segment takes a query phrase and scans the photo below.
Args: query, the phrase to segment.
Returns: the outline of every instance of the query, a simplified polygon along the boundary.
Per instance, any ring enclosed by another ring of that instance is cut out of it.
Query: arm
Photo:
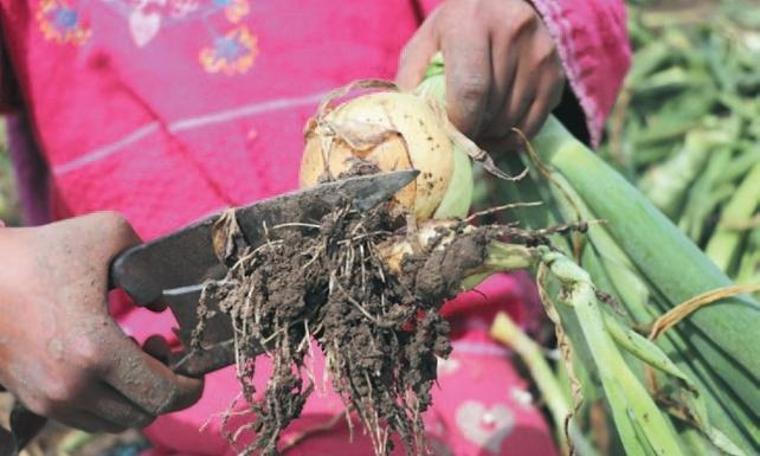
[[[126,428],[147,426],[157,415],[188,407],[200,397],[202,381],[176,375],[156,359],[150,356],[121,331],[108,314],[106,301],[108,264],[115,254],[138,241],[130,226],[118,215],[111,213],[98,213],[36,228],[0,228],[0,382],[33,412],[90,432],[99,431],[116,432]]]
[[[559,103],[566,78],[585,114],[587,127],[594,144],[598,143],[604,121],[611,108],[629,64],[630,53],[625,25],[625,10],[620,0],[587,0],[579,1],[533,0],[447,0],[430,14],[403,52],[397,81],[405,88],[413,87],[421,79],[430,56],[441,49],[449,67],[447,84],[449,114],[453,122],[485,147],[497,148],[513,144],[515,138],[510,138],[511,127],[518,127],[530,136],[536,133],[548,115]],[[435,0],[417,0],[425,12]]]

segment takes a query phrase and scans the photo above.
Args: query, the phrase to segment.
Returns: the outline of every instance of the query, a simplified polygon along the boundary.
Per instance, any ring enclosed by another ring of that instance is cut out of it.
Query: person
[[[122,295],[107,300],[107,264],[121,249],[169,232],[206,215],[296,188],[305,121],[328,91],[358,78],[395,78],[403,89],[412,88],[421,80],[430,57],[441,49],[447,65],[447,110],[454,124],[494,154],[511,148],[514,126],[533,136],[552,111],[586,142],[596,145],[631,59],[622,0],[382,0],[325,1],[219,0],[0,0],[3,57],[1,102],[8,116],[9,143],[29,227],[0,229],[0,382],[31,410],[86,431],[116,432],[129,427],[143,427],[157,454],[231,454],[241,449],[228,443],[224,433],[252,419],[241,412],[221,416],[241,391],[231,367],[194,380],[174,373],[149,354],[164,349],[160,336],[176,347],[171,313],[136,308]],[[518,278],[511,276],[488,281],[479,291],[456,299],[444,309],[452,323],[454,354],[439,365],[439,384],[425,418],[433,450],[439,454],[554,454],[551,433],[536,407],[524,399],[526,387],[504,350],[487,337],[488,321],[497,310],[509,310],[516,319],[526,321],[528,295]],[[368,437],[348,429],[343,405],[327,385],[308,400],[301,418],[284,431],[280,448],[290,454],[368,454],[371,448]],[[257,360],[257,382],[262,385],[270,369],[265,356]],[[320,372],[323,360],[315,354],[314,367]]]

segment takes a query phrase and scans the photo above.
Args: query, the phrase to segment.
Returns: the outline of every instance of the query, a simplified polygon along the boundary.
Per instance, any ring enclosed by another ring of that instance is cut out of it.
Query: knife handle
[[[193,330],[197,325],[196,305],[200,297],[200,289],[190,292],[175,293],[166,295],[162,292],[156,296],[156,292],[146,292],[147,288],[142,288],[143,294],[135,296],[130,292],[129,284],[133,289],[140,286],[139,278],[150,275],[150,270],[157,266],[152,260],[154,252],[144,244],[129,248],[115,257],[109,268],[109,289],[121,288],[140,306],[160,302],[170,309],[178,323],[175,333],[182,345],[182,349],[169,352],[167,359],[161,360],[177,374],[200,379],[206,374],[235,363],[232,339],[221,342],[213,340],[204,344],[204,349],[191,349],[190,344]],[[221,334],[231,334],[231,325],[226,324],[224,329],[219,329],[218,318],[211,323],[209,331]],[[174,266],[182,269],[182,264]],[[187,287],[193,289],[199,287]]]

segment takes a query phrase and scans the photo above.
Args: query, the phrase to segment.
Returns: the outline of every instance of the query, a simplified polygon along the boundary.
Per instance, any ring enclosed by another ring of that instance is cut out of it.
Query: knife
[[[218,311],[207,322],[199,348],[191,348],[192,333],[199,321],[196,309],[205,280],[224,278],[227,269],[215,254],[212,236],[214,224],[224,215],[220,213],[156,240],[129,248],[116,256],[109,268],[109,288],[123,288],[139,305],[163,300],[172,311],[178,323],[177,334],[183,348],[169,356],[168,365],[177,373],[188,376],[199,377],[234,363],[233,332],[230,317]],[[366,211],[389,199],[416,178],[418,170],[404,170],[366,176],[354,177],[322,184],[308,189],[286,194],[234,209],[235,218],[248,244],[254,248],[266,241],[266,228],[285,223],[317,222],[339,204],[349,204],[359,211]],[[48,420],[29,411],[21,403],[15,403],[8,431],[0,425],[0,456],[16,456],[42,428]]]
[[[217,214],[160,239],[130,248],[117,256],[112,262],[109,275],[112,286],[123,289],[140,305],[163,300],[172,311],[178,323],[176,333],[184,349],[170,355],[169,365],[175,372],[188,376],[197,377],[234,363],[233,332],[230,317],[213,309],[214,303],[209,303],[212,316],[208,319],[199,346],[191,347],[192,334],[198,323],[197,307],[204,281],[223,278],[227,268],[217,257],[213,246],[212,235],[213,226],[222,215]],[[339,204],[351,204],[357,211],[365,211],[391,198],[394,194],[414,180],[418,172],[413,169],[365,176],[354,177],[318,185],[308,189],[282,195],[234,210],[235,218],[249,246],[255,248],[265,242],[267,228],[286,223],[298,223],[317,222]]]

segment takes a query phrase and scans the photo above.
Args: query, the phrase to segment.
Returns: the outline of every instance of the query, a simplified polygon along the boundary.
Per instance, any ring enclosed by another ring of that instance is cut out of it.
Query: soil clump
[[[267,227],[268,241],[254,248],[246,244],[232,217],[222,221],[217,230],[225,239],[218,250],[230,269],[224,279],[207,283],[202,297],[200,313],[212,304],[231,318],[235,332],[238,375],[255,420],[245,430],[256,432],[256,441],[244,453],[276,454],[279,433],[300,414],[316,383],[305,362],[314,341],[324,354],[333,389],[344,399],[347,409],[356,413],[372,439],[376,454],[389,454],[392,449],[391,433],[397,433],[408,454],[423,454],[426,447],[421,415],[431,404],[431,388],[436,378],[437,358],[446,358],[451,351],[448,322],[438,313],[445,299],[455,296],[465,272],[483,262],[486,254],[486,234],[476,231],[456,236],[444,246],[436,241],[419,253],[404,256],[401,275],[389,271],[380,246],[409,235],[404,218],[392,215],[386,204],[366,212],[355,211],[347,202],[313,223],[296,223]],[[272,359],[273,373],[263,394],[256,394],[253,382],[255,358],[263,351]]]

